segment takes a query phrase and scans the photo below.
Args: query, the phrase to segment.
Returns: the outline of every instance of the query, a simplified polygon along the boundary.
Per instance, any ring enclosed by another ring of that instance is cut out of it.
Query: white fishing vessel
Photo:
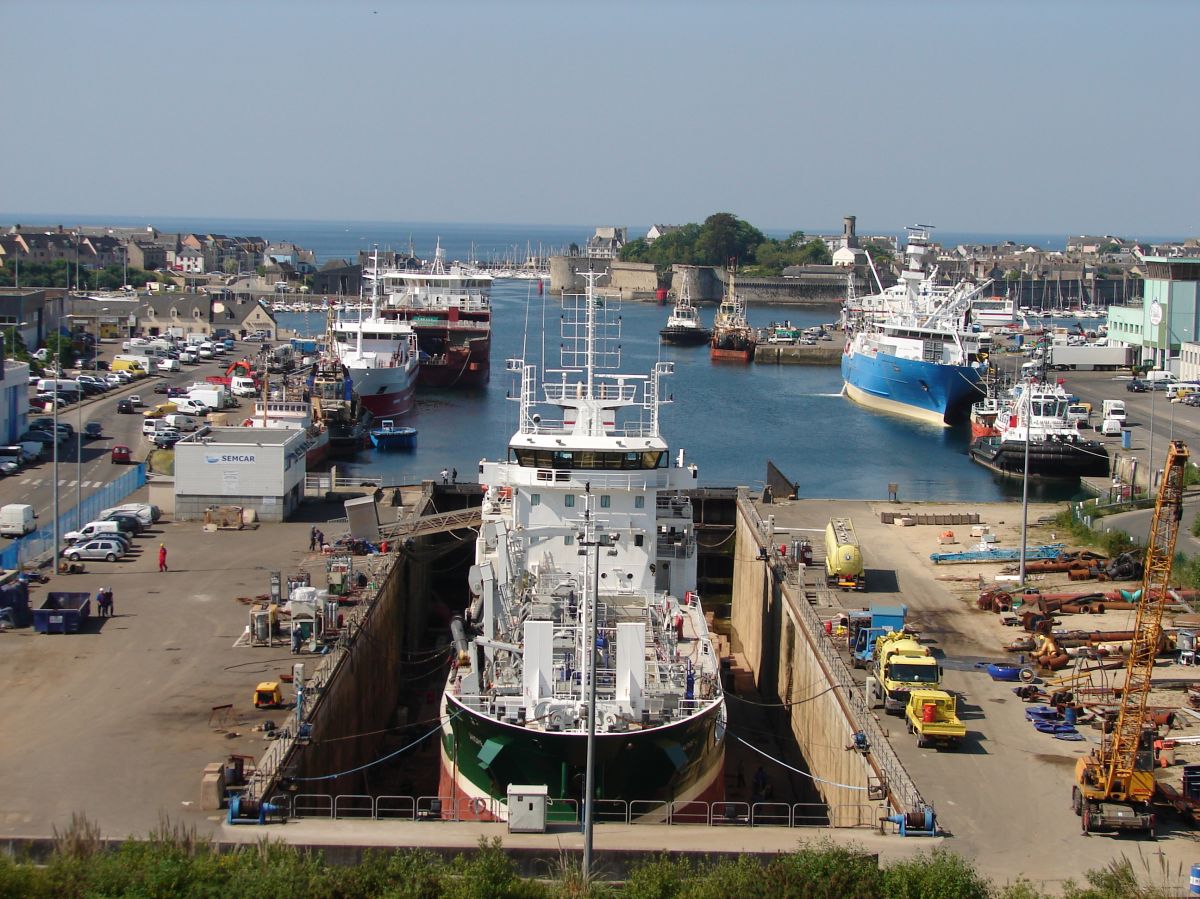
[[[408,321],[380,316],[377,278],[372,281],[371,302],[337,306],[331,326],[332,348],[338,362],[344,367],[361,406],[377,418],[398,417],[410,411],[414,405],[416,384],[419,368],[419,354],[416,333]]]
[[[578,807],[586,781],[589,722],[594,726],[596,798],[616,801],[722,799],[726,715],[717,659],[696,588],[696,537],[688,488],[696,486],[697,470],[680,451],[674,461],[659,428],[663,378],[673,372],[673,363],[659,361],[649,375],[619,374],[620,300],[595,298],[590,274],[586,294],[563,296],[561,367],[542,372],[528,359],[509,360],[508,369],[519,378],[519,424],[508,445],[507,460],[480,462],[483,521],[469,578],[473,601],[465,616],[450,625],[455,659],[443,697],[442,763],[439,795],[467,817],[503,818],[509,784],[544,785],[558,808]]]

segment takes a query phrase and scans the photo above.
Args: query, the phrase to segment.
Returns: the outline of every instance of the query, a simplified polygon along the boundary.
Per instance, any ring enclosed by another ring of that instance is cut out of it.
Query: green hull
[[[443,729],[442,756],[443,784],[448,777],[461,794],[506,800],[509,784],[547,786],[550,798],[579,800],[583,794],[586,765],[586,734],[537,731],[483,717],[446,696],[446,711],[453,716],[448,730]],[[718,703],[691,718],[645,730],[596,734],[596,799],[664,801],[695,798],[721,786],[724,754],[724,704]]]

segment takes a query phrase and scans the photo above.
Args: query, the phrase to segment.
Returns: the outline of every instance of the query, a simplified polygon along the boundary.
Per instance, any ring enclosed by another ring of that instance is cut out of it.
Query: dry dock
[[[1062,743],[1031,729],[1010,684],[994,683],[975,664],[1005,658],[1001,647],[1014,632],[973,605],[980,581],[995,578],[999,566],[934,567],[928,558],[946,527],[883,524],[880,512],[977,513],[1004,545],[1014,546],[1021,512],[1015,504],[944,506],[817,500],[754,503],[744,496],[738,507],[733,575],[732,641],[738,662],[752,672],[765,699],[775,695],[789,703],[781,725],[792,730],[828,803],[833,828],[607,824],[597,827],[596,851],[785,851],[821,834],[857,843],[887,859],[918,853],[942,841],[1000,883],[1022,877],[1052,884],[1102,865],[1119,853],[1155,852],[1186,870],[1194,859],[1191,832],[1169,823],[1157,844],[1100,836],[1083,837],[1070,805],[1071,767],[1089,743]],[[499,835],[513,851],[551,853],[580,844],[577,832],[563,829],[543,835],[511,835],[498,823],[306,820],[262,828],[227,826],[223,814],[199,808],[203,767],[234,753],[260,757],[271,746],[255,728],[267,720],[285,725],[289,712],[253,710],[250,693],[259,680],[274,680],[297,660],[286,645],[248,649],[234,646],[249,621],[246,600],[268,594],[270,572],[312,571],[314,584],[323,584],[325,560],[307,551],[310,523],[341,516],[341,506],[316,503],[303,506],[304,521],[249,530],[206,532],[199,525],[163,523],[141,541],[142,553],[120,563],[90,563],[86,574],[59,577],[51,589],[114,589],[116,614],[77,636],[41,636],[27,629],[0,633],[9,680],[0,702],[7,737],[0,744],[0,769],[9,772],[0,804],[0,837],[44,838],[80,810],[98,822],[107,837],[145,834],[165,812],[225,841],[254,841],[265,834],[303,844],[358,849],[372,845],[425,845],[446,850],[473,846],[480,835]],[[858,675],[843,666],[822,625],[842,607],[903,602],[944,665],[947,686],[959,694],[970,737],[960,752],[920,751],[895,717],[872,711],[864,722]],[[821,573],[779,563],[777,545],[805,535],[819,548],[825,524],[833,516],[852,517],[868,564],[868,592],[844,594],[825,591]],[[887,810],[880,788],[894,801],[918,797],[934,806],[946,836],[934,839],[878,835],[878,817]],[[867,756],[851,748],[853,730],[865,727],[879,740]],[[157,543],[168,546],[170,572],[156,571]],[[370,715],[359,710],[346,724],[347,734],[364,726]],[[351,673],[368,690],[372,671]],[[1120,628],[1125,619],[1109,614],[1103,626]],[[1050,539],[1049,527],[1040,527],[1031,540]],[[1037,506],[1030,521],[1055,510]],[[298,658],[313,667],[321,660],[306,654]]]

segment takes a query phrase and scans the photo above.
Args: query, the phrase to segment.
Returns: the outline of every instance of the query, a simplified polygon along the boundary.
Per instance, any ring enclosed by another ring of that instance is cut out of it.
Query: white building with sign
[[[306,472],[306,435],[303,429],[277,428],[218,427],[199,431],[178,442],[175,447],[175,516],[177,520],[203,520],[208,509],[219,506],[236,506],[254,510],[261,521],[279,522],[287,519],[302,502]]]

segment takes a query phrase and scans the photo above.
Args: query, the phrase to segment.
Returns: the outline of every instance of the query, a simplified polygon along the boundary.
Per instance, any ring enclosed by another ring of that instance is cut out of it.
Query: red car
[[[111,451],[111,462],[114,464],[129,464],[133,462],[131,448],[125,445],[114,445]]]

